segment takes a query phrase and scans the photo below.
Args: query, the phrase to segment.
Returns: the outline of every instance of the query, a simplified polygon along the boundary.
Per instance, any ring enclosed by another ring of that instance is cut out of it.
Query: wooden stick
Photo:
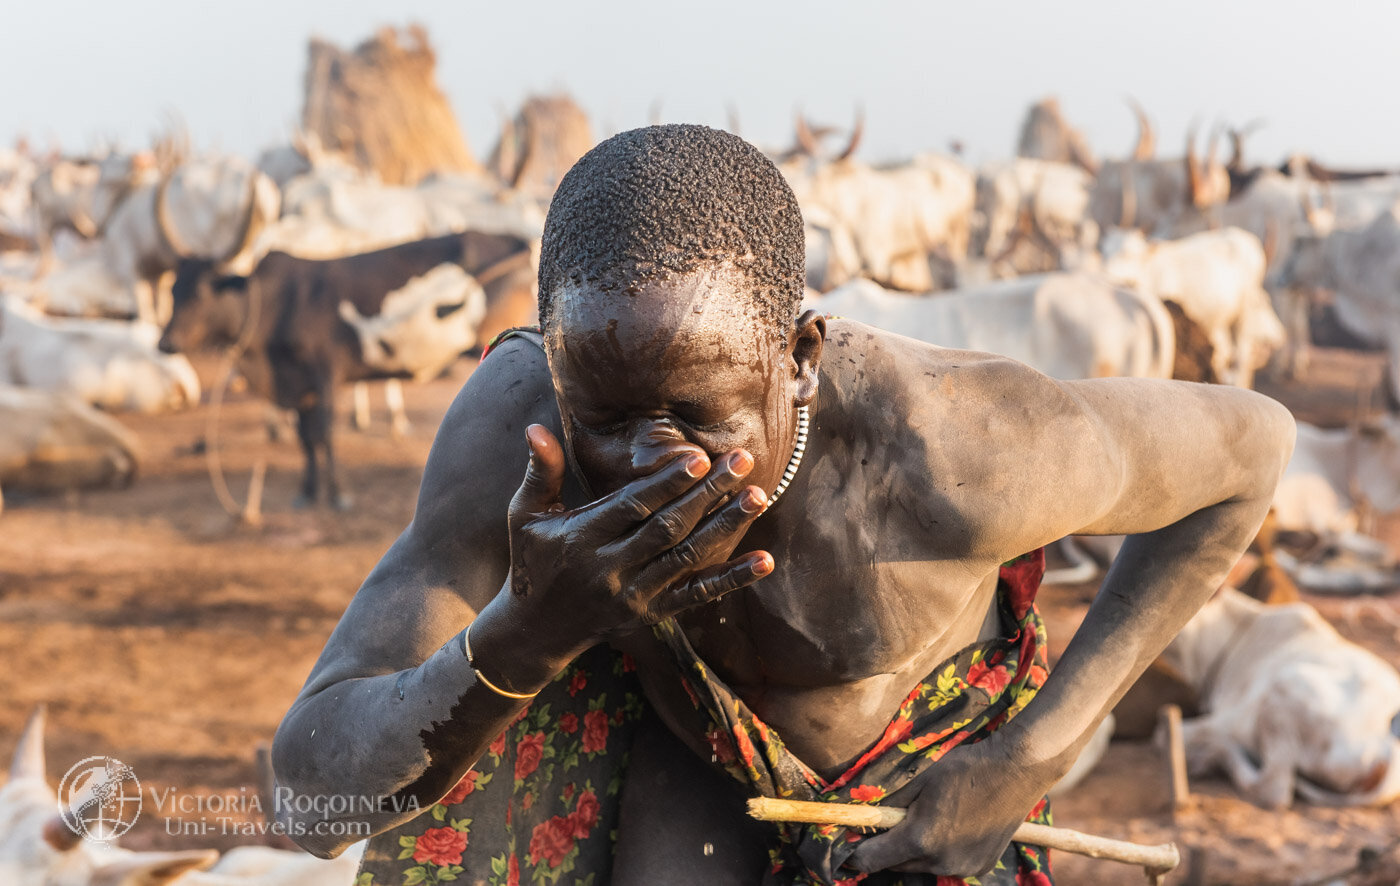
[[[1167,737],[1167,757],[1173,818],[1178,815],[1190,804],[1190,792],[1182,723],[1182,711],[1178,705],[1164,705],[1157,714]]]
[[[1013,836],[1013,841],[1141,866],[1152,872],[1166,872],[1180,864],[1180,854],[1175,844],[1144,845],[1086,834],[1074,830],[1051,827],[1027,822],[1020,825]],[[852,827],[891,828],[905,818],[906,810],[898,807],[784,800],[760,797],[748,800],[748,813],[757,820],[838,825]]]

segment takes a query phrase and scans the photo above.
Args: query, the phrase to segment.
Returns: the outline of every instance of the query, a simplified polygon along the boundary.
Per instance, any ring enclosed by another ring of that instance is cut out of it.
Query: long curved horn
[[[1138,125],[1138,139],[1133,152],[1132,159],[1141,162],[1151,160],[1155,155],[1155,134],[1150,120],[1141,104],[1131,96],[1126,99],[1137,119]]]
[[[1134,164],[1126,163],[1119,166],[1120,180],[1120,211],[1119,228],[1130,229],[1135,226],[1136,217],[1136,182]]]
[[[1195,145],[1198,125],[1194,122],[1188,132],[1185,160],[1187,177],[1187,198],[1191,204],[1199,207],[1204,198],[1202,177]]]
[[[799,112],[796,116],[795,129],[795,136],[801,153],[813,159],[817,158],[818,147],[814,136],[803,114]]]
[[[844,161],[850,158],[858,147],[863,135],[865,121],[863,107],[857,106],[855,122],[849,142],[842,152],[836,158],[836,162]]]
[[[1266,270],[1272,266],[1277,255],[1279,236],[1279,226],[1276,220],[1271,218],[1266,222],[1265,235],[1262,241],[1262,246],[1264,253]]]
[[[154,196],[156,225],[158,232],[170,247],[178,259],[189,258],[189,253],[180,243],[169,218],[166,206],[168,189],[174,173],[170,172],[162,175]]]
[[[247,209],[241,224],[239,234],[235,239],[232,249],[223,256],[219,258],[217,264],[221,265],[226,264],[252,246],[261,231],[262,226],[255,223],[258,216],[258,186],[260,173],[255,172],[250,178],[248,193]]]
[[[9,775],[10,782],[25,778],[37,778],[43,781],[46,777],[46,765],[44,743],[44,731],[46,716],[46,707],[40,704],[30,715],[13,754]]]

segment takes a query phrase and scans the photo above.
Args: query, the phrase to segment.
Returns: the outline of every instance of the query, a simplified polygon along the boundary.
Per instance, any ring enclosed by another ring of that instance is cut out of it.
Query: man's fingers
[[[597,538],[611,540],[629,532],[693,486],[710,468],[708,457],[697,449],[679,449],[680,454],[656,472],[633,481],[585,508],[584,522]]]
[[[698,525],[725,497],[738,488],[753,466],[753,458],[745,450],[736,450],[721,459],[702,482],[696,484],[686,493],[659,510],[649,519],[624,543],[632,553],[632,561],[638,563],[649,561],[659,552],[675,548],[690,537]],[[759,498],[753,516],[761,511],[765,497],[760,489],[755,488]],[[704,562],[701,557],[681,565],[694,569]]]
[[[562,447],[552,433],[542,425],[532,424],[525,431],[530,454],[525,477],[511,504],[510,511],[512,517],[545,512],[560,499],[565,469],[565,461]]]
[[[903,840],[897,830],[898,829],[863,838],[845,864],[858,872],[867,873],[890,870],[910,860],[912,855],[911,847]]]
[[[664,591],[651,601],[649,622],[654,623],[684,610],[710,602],[734,590],[749,585],[770,574],[774,568],[773,558],[765,551],[757,551],[738,559],[695,574],[683,583]]]
[[[700,523],[689,536],[674,544],[643,569],[642,582],[658,585],[668,584],[686,574],[708,566],[718,559],[727,559],[749,526],[763,511],[767,497],[759,487],[749,486],[738,493],[732,500]],[[638,537],[648,532],[667,513],[663,511],[638,532]],[[643,550],[644,558],[655,547]]]

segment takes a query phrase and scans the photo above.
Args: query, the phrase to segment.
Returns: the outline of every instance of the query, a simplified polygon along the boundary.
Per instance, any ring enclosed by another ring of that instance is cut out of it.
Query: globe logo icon
[[[125,834],[135,823],[141,811],[141,791],[140,784],[131,767],[114,758],[103,756],[93,756],[78,762],[66,772],[58,788],[58,805],[63,821],[73,832],[97,843],[108,843]]]

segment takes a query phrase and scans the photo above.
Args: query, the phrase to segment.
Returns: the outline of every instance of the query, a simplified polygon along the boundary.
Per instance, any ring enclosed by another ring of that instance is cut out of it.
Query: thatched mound
[[[522,192],[544,199],[551,197],[564,175],[594,144],[587,115],[568,95],[560,94],[549,96],[530,96],[514,118],[504,122],[501,136],[489,162],[491,167],[502,179]]]
[[[302,129],[318,137],[323,148],[344,153],[364,169],[376,172],[385,183],[414,184],[433,172],[474,172],[479,170],[447,100],[435,81],[435,55],[421,26],[409,26],[403,35],[387,27],[349,53],[318,38],[309,42]]]

